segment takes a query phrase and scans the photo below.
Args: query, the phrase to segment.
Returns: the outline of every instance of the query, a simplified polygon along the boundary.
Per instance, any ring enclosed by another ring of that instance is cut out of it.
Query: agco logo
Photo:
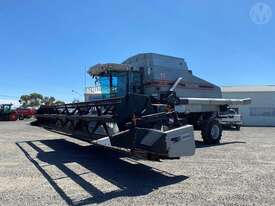
[[[268,4],[260,2],[253,5],[253,7],[251,9],[249,14],[252,21],[256,24],[266,24],[271,20],[272,16],[272,10]]]

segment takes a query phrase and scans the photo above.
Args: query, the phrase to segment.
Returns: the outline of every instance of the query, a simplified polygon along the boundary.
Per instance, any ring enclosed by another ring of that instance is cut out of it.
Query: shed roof
[[[222,92],[253,92],[275,92],[275,85],[246,85],[244,86],[222,86],[221,88]]]

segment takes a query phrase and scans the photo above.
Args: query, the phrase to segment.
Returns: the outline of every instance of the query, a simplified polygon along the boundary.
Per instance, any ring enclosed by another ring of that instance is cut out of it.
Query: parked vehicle
[[[239,113],[239,109],[237,108],[229,108],[228,111],[221,113],[219,116],[220,123],[223,127],[224,128],[230,128],[230,129],[234,128],[239,131],[242,125],[241,115]]]
[[[30,118],[35,114],[35,110],[31,108],[17,108],[16,111],[19,119],[22,120],[26,118]]]
[[[0,104],[0,120],[5,121],[16,121],[18,118],[16,111],[13,109],[12,108],[12,104]]]

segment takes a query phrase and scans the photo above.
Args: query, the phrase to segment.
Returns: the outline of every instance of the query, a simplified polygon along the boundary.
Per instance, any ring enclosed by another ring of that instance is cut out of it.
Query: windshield
[[[96,86],[98,95],[99,95],[103,98],[107,98],[116,97],[125,96],[127,92],[126,90],[127,80],[127,73],[125,72],[114,72],[110,74],[103,75],[96,77],[95,86]]]
[[[3,110],[5,112],[10,110],[11,109],[11,105],[0,105],[0,110]]]

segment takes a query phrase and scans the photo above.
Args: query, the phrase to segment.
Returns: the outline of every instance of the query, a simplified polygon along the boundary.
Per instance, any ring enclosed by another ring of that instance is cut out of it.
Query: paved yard
[[[6,206],[25,205],[82,205],[91,204],[118,205],[258,205],[275,205],[275,128],[242,128],[240,132],[236,131],[224,131],[224,137],[220,145],[208,147],[202,144],[198,133],[196,133],[197,145],[196,155],[189,157],[178,160],[170,160],[160,162],[136,161],[119,154],[92,146],[80,141],[47,131],[41,128],[30,126],[25,120],[15,122],[0,122],[0,205]]]

